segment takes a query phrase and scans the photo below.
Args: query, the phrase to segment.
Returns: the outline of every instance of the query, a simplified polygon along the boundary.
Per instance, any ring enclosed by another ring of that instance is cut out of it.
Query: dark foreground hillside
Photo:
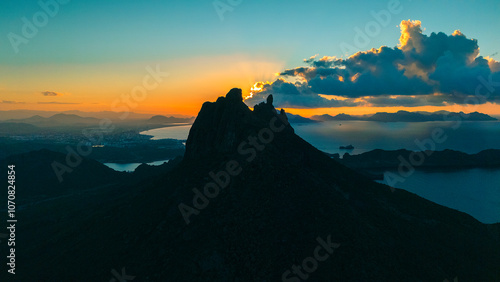
[[[144,178],[140,183],[127,184],[31,207],[19,214],[19,259],[16,277],[20,281],[119,281],[117,275],[126,281],[180,281],[441,281],[458,277],[458,281],[500,281],[500,229],[498,225],[484,225],[468,215],[433,203],[408,192],[397,189],[393,192],[387,186],[375,183],[336,162],[297,136],[287,122],[285,113],[277,114],[272,104],[272,96],[251,110],[243,103],[240,89],[234,89],[213,103],[205,103],[190,131],[184,159],[180,164],[157,176]],[[36,218],[48,212],[58,219],[41,223]]]

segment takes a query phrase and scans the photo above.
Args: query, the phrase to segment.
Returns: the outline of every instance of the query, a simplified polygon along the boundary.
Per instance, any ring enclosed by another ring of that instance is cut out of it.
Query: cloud
[[[319,56],[319,54],[315,54],[317,55],[312,56],[308,59],[304,59],[305,64],[306,63],[310,63],[314,61],[317,56]]]
[[[450,35],[440,32],[423,35],[421,22],[408,20],[400,23],[401,33],[398,46],[392,47],[383,46],[379,48],[358,52],[345,59],[329,56],[320,57],[316,55],[304,60],[305,65],[282,71],[279,78],[261,89],[252,91],[253,97],[248,100],[252,101],[257,97],[274,94],[275,100],[280,100],[279,96],[286,96],[281,99],[291,107],[310,107],[316,103],[326,106],[333,107],[358,104],[363,102],[376,105],[399,106],[470,104],[472,100],[480,100],[476,103],[496,102],[500,101],[500,63],[489,57],[480,57],[478,40],[467,38],[459,29]],[[333,95],[347,100],[329,100],[319,95]],[[298,82],[284,84],[285,79]],[[479,92],[483,96],[479,99],[475,99]]]
[[[40,93],[44,96],[61,96],[64,94],[60,93],[51,91],[44,91]]]
[[[309,90],[305,84],[299,82],[293,83],[289,82],[282,78],[278,78],[277,80],[271,83],[267,82],[259,82],[255,84],[253,88],[256,93],[252,92],[252,97],[246,101],[250,104],[258,103],[265,100],[269,94],[277,93],[279,95],[273,95],[274,100],[273,103],[280,107],[297,107],[298,104],[302,108],[338,107],[351,107],[361,105],[353,101],[355,99],[328,99],[320,96]]]
[[[6,100],[2,100],[0,103],[7,104],[25,104],[25,102],[11,101]]]
[[[80,103],[73,103],[57,102],[38,102],[38,104],[56,104],[65,105],[69,105],[82,104]]]

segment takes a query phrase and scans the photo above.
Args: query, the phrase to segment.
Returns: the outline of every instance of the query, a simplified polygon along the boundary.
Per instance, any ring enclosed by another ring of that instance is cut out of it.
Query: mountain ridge
[[[327,115],[329,114],[311,116],[311,119],[321,121],[344,121],[355,120],[366,121],[389,122],[416,122],[439,121],[453,121],[457,120],[474,121],[493,121],[498,119],[482,113],[474,112],[467,114],[463,112],[450,112],[446,111],[426,112],[419,111],[413,112],[401,110],[395,113],[379,112],[372,115],[355,116],[341,113],[335,116]]]

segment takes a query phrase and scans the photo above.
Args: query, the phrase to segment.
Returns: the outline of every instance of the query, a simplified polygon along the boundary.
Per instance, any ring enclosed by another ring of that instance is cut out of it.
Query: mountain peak
[[[266,102],[268,102],[266,103],[272,106],[273,104],[273,97],[271,93],[267,98]]]
[[[237,88],[232,88],[226,95],[226,99],[233,102],[243,102],[242,91],[241,89]]]
[[[243,101],[241,89],[233,88],[224,96],[219,97],[216,102],[205,102],[202,107],[189,133],[186,145],[185,159],[190,159],[201,158],[224,154],[233,153],[237,151],[237,146],[247,137],[257,133],[261,129],[269,126],[270,120],[274,117],[280,118],[281,122],[288,124],[284,110],[282,110],[279,115],[273,105],[273,96],[269,95],[266,102],[255,105],[253,112]],[[289,124],[287,127],[293,132]]]

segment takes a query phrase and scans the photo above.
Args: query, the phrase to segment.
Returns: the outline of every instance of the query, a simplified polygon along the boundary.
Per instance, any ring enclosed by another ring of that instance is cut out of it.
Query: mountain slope
[[[19,188],[17,192],[18,198],[18,202],[25,202],[31,199],[43,196],[60,196],[72,191],[83,190],[122,181],[125,173],[117,172],[102,164],[94,160],[80,157],[75,154],[71,155],[65,154],[44,149],[10,156],[3,160],[0,160],[0,166],[5,167],[8,165],[15,165],[17,178],[16,183]]]

